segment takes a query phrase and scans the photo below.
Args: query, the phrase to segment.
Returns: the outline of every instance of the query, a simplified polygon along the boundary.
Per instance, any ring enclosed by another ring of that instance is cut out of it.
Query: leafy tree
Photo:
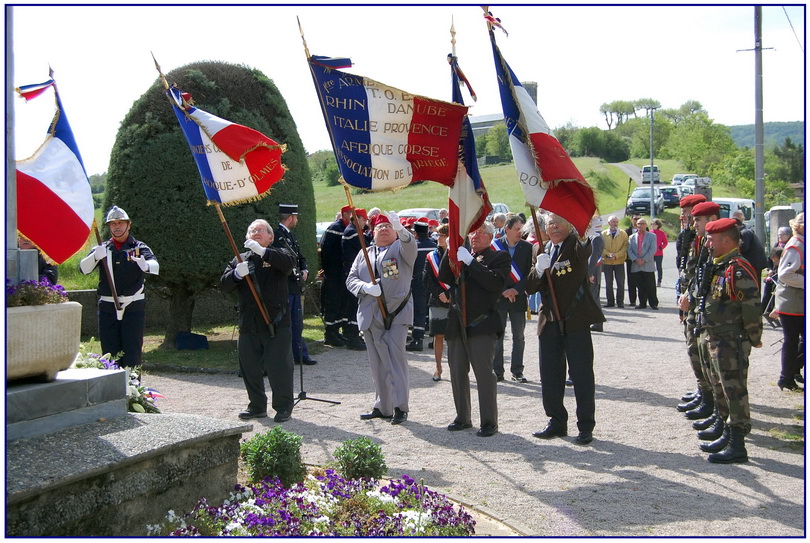
[[[334,153],[330,150],[320,150],[310,154],[307,158],[310,171],[314,179],[323,177],[323,173],[330,158],[334,161]]]
[[[487,155],[487,147],[488,141],[487,134],[485,133],[479,136],[476,136],[475,140],[476,148],[476,156],[479,158],[483,157]]]
[[[566,125],[554,129],[554,135],[564,149],[569,150],[573,142],[574,136],[578,130],[570,120]]]
[[[792,142],[791,138],[787,137],[781,146],[776,146],[773,150],[773,154],[778,160],[770,174],[776,179],[784,180],[789,183],[798,183],[804,181],[805,166],[804,164],[805,154],[802,144],[797,145]]]
[[[491,156],[495,156],[503,160],[512,160],[512,155],[505,123],[499,122],[494,125],[487,133],[487,154]]]
[[[687,170],[701,172],[710,172],[712,168],[721,163],[726,157],[735,153],[736,149],[728,128],[723,125],[715,124],[704,112],[698,112],[683,119],[674,129],[668,139],[665,150],[669,157],[680,160]]]
[[[606,102],[601,105],[599,111],[605,116],[605,120],[609,131],[611,130],[614,123],[614,113],[612,107],[611,109],[611,104]]]
[[[603,131],[596,127],[589,127],[578,130],[574,138],[572,146],[577,156],[599,156],[603,148]]]
[[[165,332],[163,347],[171,347],[177,331],[190,331],[195,298],[203,290],[216,287],[227,262],[234,256],[215,210],[207,206],[198,171],[176,118],[166,98],[160,81],[155,81],[134,104],[122,122],[112,151],[104,209],[116,204],[125,209],[132,219],[133,235],[149,244],[160,263],[160,276],[150,276],[148,283],[170,299],[170,321]],[[283,179],[274,185],[268,197],[252,202],[222,209],[240,251],[247,226],[255,218],[264,218],[275,225],[279,203],[298,203],[301,216],[296,235],[309,262],[316,262],[314,232],[315,210],[314,196],[305,151],[285,101],[272,81],[259,70],[221,62],[202,61],[183,66],[169,73],[167,79],[192,96],[197,107],[228,120],[251,127],[288,146],[281,159],[288,169]]]
[[[340,184],[340,172],[334,157],[331,157],[331,159],[327,161],[323,174],[323,177],[327,184],[327,186],[336,186]]]

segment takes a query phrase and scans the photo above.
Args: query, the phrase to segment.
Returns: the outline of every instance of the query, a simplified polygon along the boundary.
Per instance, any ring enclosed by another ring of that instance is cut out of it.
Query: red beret
[[[355,211],[356,216],[364,218],[364,219],[368,220],[368,216],[366,210],[361,208],[356,208]]]
[[[404,226],[409,227],[413,225],[416,221],[416,217],[402,217],[404,218],[400,218],[400,221]]]
[[[700,216],[710,216],[714,215],[719,216],[720,210],[720,205],[714,202],[707,201],[696,204],[692,209],[691,215],[695,217]]]
[[[706,201],[706,197],[701,194],[692,194],[680,199],[680,207],[682,208],[687,207],[691,207],[699,203]]]
[[[387,216],[383,215],[384,214],[379,214],[374,217],[371,221],[372,225],[372,227],[375,227],[380,224],[384,224],[385,223],[390,224],[390,221]]]
[[[341,213],[350,213],[351,211],[351,206],[347,205],[341,208]]]
[[[724,218],[709,222],[706,226],[706,232],[711,234],[720,233],[727,231],[734,227],[736,228],[737,224],[736,219],[730,218]]]
[[[432,227],[437,227],[439,226],[439,222],[438,221],[434,219],[430,219],[428,222],[428,225]]]

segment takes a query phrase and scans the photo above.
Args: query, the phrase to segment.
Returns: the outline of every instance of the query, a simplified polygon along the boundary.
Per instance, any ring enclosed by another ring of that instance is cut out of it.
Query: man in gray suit
[[[648,231],[648,223],[643,217],[637,220],[637,231],[630,236],[628,247],[628,258],[632,261],[631,272],[634,276],[638,294],[638,304],[635,309],[646,309],[648,302],[651,309],[658,310],[659,302],[657,296],[655,277],[656,266],[654,260],[654,254],[657,249],[656,235]]]
[[[376,398],[372,411],[361,415],[363,421],[377,418],[390,419],[393,425],[407,421],[409,394],[408,367],[405,350],[408,328],[413,320],[413,302],[410,291],[413,271],[418,249],[415,238],[402,225],[397,214],[392,211],[387,215],[377,215],[372,221],[374,242],[368,253],[375,276],[371,276],[363,254],[359,253],[355,259],[346,281],[349,292],[358,298],[357,322],[359,329],[363,331],[376,392]],[[385,317],[381,311],[381,304],[387,309]]]

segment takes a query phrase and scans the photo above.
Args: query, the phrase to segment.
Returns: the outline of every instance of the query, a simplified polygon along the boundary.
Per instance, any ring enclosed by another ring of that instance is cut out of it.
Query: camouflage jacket
[[[751,264],[739,255],[739,250],[735,249],[726,255],[715,259],[706,266],[707,273],[711,273],[710,286],[701,305],[703,310],[698,317],[701,327],[711,335],[726,332],[738,332],[754,346],[760,343],[763,329],[762,325],[759,281]]]
[[[695,236],[694,240],[688,248],[684,266],[680,273],[680,292],[688,295],[690,306],[690,311],[694,311],[697,304],[700,278],[698,272],[702,269],[706,262],[708,257],[708,251],[705,245],[705,237]]]

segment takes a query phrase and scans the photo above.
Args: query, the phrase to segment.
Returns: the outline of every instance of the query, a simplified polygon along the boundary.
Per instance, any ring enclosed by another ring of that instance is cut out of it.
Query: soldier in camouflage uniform
[[[687,353],[693,373],[696,377],[698,388],[693,392],[687,393],[681,398],[684,403],[678,404],[677,409],[682,412],[688,412],[700,406],[703,394],[711,392],[711,387],[704,377],[694,334],[695,319],[694,312],[697,301],[691,289],[696,273],[696,265],[702,246],[702,240],[698,240],[693,226],[692,209],[695,205],[706,200],[705,195],[688,195],[680,200],[683,228],[676,241],[677,252],[679,256],[678,260],[679,278],[677,284],[677,292],[679,292],[678,305],[681,312],[681,320],[684,325],[684,334],[686,341]]]
[[[708,345],[712,367],[719,376],[720,386],[715,386],[715,395],[724,397],[728,405],[726,413],[723,402],[719,402],[720,415],[727,422],[722,437],[712,444],[715,451],[708,456],[709,462],[720,463],[746,462],[748,459],[743,437],[750,432],[751,424],[747,386],[748,358],[752,347],[761,347],[762,325],[759,280],[754,269],[748,261],[741,257],[739,251],[740,235],[734,219],[727,218],[710,222],[706,227],[707,242],[714,252],[714,258],[706,266],[708,288],[702,292],[698,322],[701,333]]]

